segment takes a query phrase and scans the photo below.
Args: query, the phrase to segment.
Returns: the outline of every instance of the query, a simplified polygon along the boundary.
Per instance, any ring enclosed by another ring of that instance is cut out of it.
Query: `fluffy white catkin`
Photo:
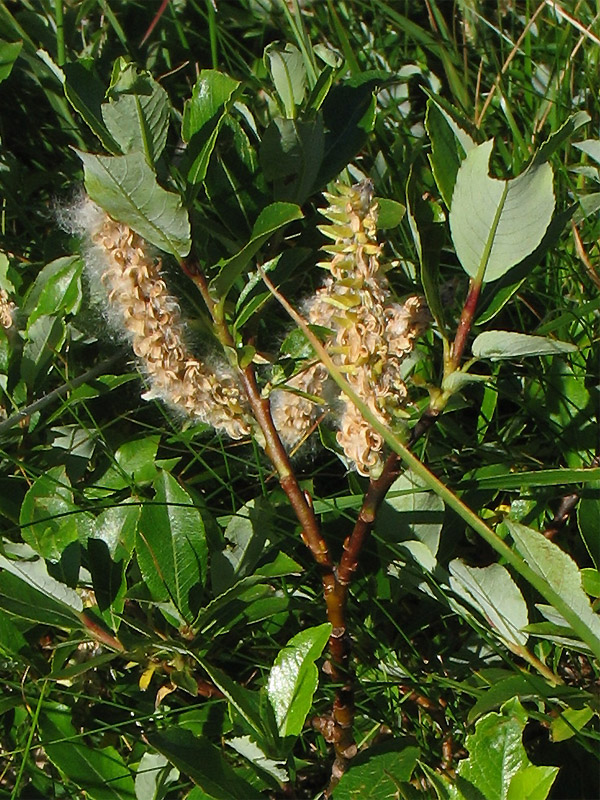
[[[379,260],[381,248],[377,241],[377,208],[371,183],[367,181],[352,187],[339,184],[337,194],[325,194],[330,206],[322,213],[332,223],[319,228],[333,242],[323,249],[333,257],[320,265],[331,272],[324,284],[305,305],[305,314],[309,322],[333,330],[326,348],[353,388],[383,425],[392,425],[407,401],[407,388],[401,377],[401,363],[413,349],[415,339],[426,327],[429,317],[424,299],[418,296],[409,297],[403,304],[393,303],[388,282]],[[361,475],[377,476],[383,465],[383,439],[365,420],[353,404],[343,396],[338,396],[337,440],[347,459]],[[291,447],[303,437],[314,422],[318,407],[303,396],[277,391],[273,396],[274,419],[285,443]],[[322,397],[327,376],[323,366],[317,363],[295,377],[288,384],[292,389]]]
[[[168,291],[162,275],[160,260],[152,254],[146,242],[127,225],[116,222],[86,197],[76,212],[75,223],[88,234],[91,244],[85,259],[93,278],[99,278],[107,299],[107,316],[115,328],[125,334],[147,378],[151,390],[144,395],[145,399],[157,397],[179,412],[208,424],[234,439],[239,439],[249,434],[251,429],[250,417],[240,388],[232,370],[226,365],[210,368],[190,353],[186,344],[179,303]]]

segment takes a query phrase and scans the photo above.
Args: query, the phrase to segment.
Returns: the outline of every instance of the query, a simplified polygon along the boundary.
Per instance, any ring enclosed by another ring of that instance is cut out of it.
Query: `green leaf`
[[[203,519],[186,490],[167,472],[161,472],[155,483],[156,494],[153,502],[143,507],[137,535],[137,558],[144,580],[154,599],[160,601],[170,599],[185,620],[192,622],[200,606],[202,585],[206,572],[208,551],[205,536]]]
[[[475,733],[467,737],[466,746],[470,757],[460,762],[458,766],[455,785],[451,787],[450,796],[453,800],[481,800],[488,797],[497,800],[545,800],[558,771],[558,767],[536,767],[530,764],[521,740],[527,716],[518,700],[514,699],[504,705],[501,714],[493,713],[485,716],[476,724]]]
[[[156,457],[160,440],[160,435],[153,435],[137,439],[125,443],[119,447],[115,454],[115,463],[98,479],[95,487],[90,491],[90,495],[103,495],[109,492],[135,486],[141,486],[150,484],[155,480],[158,474],[158,469],[156,465]]]
[[[228,545],[223,552],[213,554],[211,562],[211,576],[214,590],[220,593],[231,586],[240,579],[250,574],[263,554],[271,528],[272,510],[263,498],[249,501],[231,518],[224,533]]]
[[[147,734],[147,738],[151,746],[164,755],[169,761],[203,790],[212,800],[260,800],[263,796],[233,770],[225,760],[218,749],[204,738],[196,737],[188,730],[178,727],[171,727],[165,730]]]
[[[151,76],[148,72],[141,71],[134,65],[120,58],[114,64],[111,86],[107,94],[108,102],[102,104],[101,113],[107,129],[124,154],[138,151],[144,154],[146,160],[150,166],[154,165],[162,153],[166,144],[169,123],[170,105],[167,93]]]
[[[573,144],[573,146],[592,158],[596,163],[600,164],[600,139],[588,139]]]
[[[268,65],[274,85],[281,102],[282,108],[287,118],[292,119],[296,116],[296,107],[302,104],[305,96],[307,77],[302,54],[293,44],[287,43],[282,51],[276,43],[266,47],[264,57]]]
[[[542,677],[528,672],[510,673],[506,670],[491,669],[478,672],[478,677],[485,681],[482,693],[468,713],[467,720],[470,725],[480,716],[494,709],[498,708],[512,698],[517,697],[524,700],[528,700],[532,698],[543,698],[554,701],[558,698],[563,699],[567,702],[575,695],[579,695],[579,690],[571,687],[557,686],[552,686]]]
[[[81,58],[78,62],[64,64],[62,68],[63,76],[63,87],[66,98],[101,142],[104,148],[109,152],[116,155],[121,154],[121,150],[108,131],[103,121],[101,108],[105,95],[104,86],[95,74],[96,61],[91,58]]]
[[[252,738],[256,740],[263,751],[268,754],[278,749],[277,730],[272,708],[268,703],[263,703],[261,695],[242,686],[232,679],[224,672],[203,659],[197,659],[211,680],[219,689],[247,726]]]
[[[0,82],[4,81],[10,74],[16,60],[21,52],[23,42],[7,42],[0,39]]]
[[[527,606],[521,592],[506,569],[501,564],[492,564],[483,568],[472,568],[455,558],[448,566],[451,574],[450,585],[453,591],[468,603],[479,611],[496,632],[504,641],[520,645],[526,644],[528,636],[522,631],[529,623]]]
[[[577,509],[577,515],[580,532],[583,540],[594,563],[596,568],[600,568],[600,481],[595,481],[586,488],[582,496]]]
[[[403,796],[399,791],[402,783],[409,781],[420,753],[418,748],[392,741],[383,745],[375,745],[360,753],[351,763],[348,771],[344,773],[333,793],[333,800],[395,800]]]
[[[26,311],[30,311],[28,321],[28,328],[39,318],[43,315],[56,315],[61,311],[65,313],[75,313],[79,308],[82,299],[81,276],[83,268],[83,260],[78,256],[61,257],[46,265],[37,276],[35,283],[28,295],[25,307]]]
[[[551,727],[552,742],[557,742],[564,741],[573,737],[576,733],[584,728],[597,712],[592,708],[586,707],[581,709],[569,708],[565,709],[558,717],[552,720]]]
[[[457,255],[464,269],[470,277],[487,282],[498,279],[534,251],[542,239],[550,223],[554,209],[553,172],[549,164],[532,165],[516,178],[508,181],[491,178],[488,173],[493,140],[475,147],[467,154],[457,174],[450,212],[450,228]]]
[[[268,206],[262,211],[254,224],[250,240],[237,254],[226,260],[219,262],[220,271],[211,283],[211,293],[217,298],[224,297],[240,275],[242,275],[249,262],[266,241],[278,230],[295,220],[301,219],[303,215],[299,207],[295,204],[283,202],[277,202]]]
[[[13,615],[29,620],[68,629],[80,627],[81,623],[80,613],[83,608],[82,600],[75,591],[51,577],[43,560],[39,559],[32,561],[12,561],[0,555],[0,568],[4,570],[0,575],[0,606]]]
[[[398,226],[404,217],[406,212],[406,206],[394,200],[383,198],[377,198],[376,202],[378,206],[377,223],[378,229],[385,230]]]
[[[314,190],[317,177],[322,164],[325,138],[322,115],[318,114],[314,119],[302,120],[276,118],[268,126],[261,141],[260,160],[265,179],[275,184],[274,195],[277,200],[294,202],[301,205]]]
[[[434,493],[425,489],[421,481],[407,470],[393,483],[377,516],[376,527],[378,535],[391,545],[400,544],[408,549],[425,569],[433,569],[439,545],[441,531],[444,519],[444,502]],[[414,545],[421,544],[425,546],[425,551]]]
[[[322,106],[323,116],[326,131],[324,152],[321,170],[314,186],[321,187],[338,176],[341,171],[365,145],[369,133],[374,129],[376,102],[374,94],[375,87],[381,83],[381,79],[362,76],[364,81],[334,86],[327,96]]]
[[[125,501],[119,505],[108,508],[99,514],[95,521],[95,526],[93,535],[95,539],[103,541],[106,545],[111,558],[117,561],[123,561],[127,564],[132,554],[141,512],[140,504]]]
[[[70,722],[70,713],[45,711],[41,716],[40,725],[44,748],[49,759],[67,778],[85,791],[86,796],[93,800],[136,800],[134,782],[129,770],[119,752],[113,747],[87,747],[78,739],[77,732]]]
[[[447,105],[441,105],[441,99],[430,96],[427,104],[426,127],[431,143],[431,151],[430,160],[435,181],[446,205],[449,209],[458,171],[466,154],[476,146],[475,142],[458,121],[456,109],[448,110]]]
[[[585,111],[581,111],[574,114],[565,121],[557,131],[553,132],[543,144],[539,148],[534,156],[532,164],[539,164],[544,162],[566,141],[570,138],[575,131],[591,120],[590,115]],[[574,147],[578,147],[580,143],[574,143]]]
[[[528,335],[516,332],[494,330],[482,333],[477,336],[472,345],[472,355],[479,359],[488,358],[494,361],[506,358],[519,358],[533,356],[555,355],[574,352],[578,349],[576,345],[539,336]]]
[[[441,332],[446,330],[442,303],[440,293],[439,260],[441,252],[445,239],[445,224],[435,218],[433,203],[422,200],[420,189],[415,171],[411,168],[406,190],[407,218],[419,260],[421,281],[425,294],[428,306]]]
[[[24,497],[20,513],[21,534],[24,541],[31,545],[43,558],[58,560],[66,546],[79,539],[79,531],[77,520],[78,514],[82,513],[73,501],[73,495],[69,479],[63,466],[51,468],[37,478]]]
[[[327,623],[322,625],[307,629],[294,636],[278,654],[270,671],[267,686],[269,700],[274,710],[279,732],[282,737],[299,735],[312,705],[312,699],[318,683],[318,673],[315,662],[321,655],[331,634],[332,626]]]
[[[85,186],[88,195],[113,218],[127,225],[156,247],[179,258],[185,257],[189,252],[191,244],[189,219],[178,195],[164,190],[158,183],[155,175],[142,153],[133,152],[123,156],[102,156],[76,151],[83,163]]]
[[[177,780],[179,771],[171,766],[166,756],[156,753],[145,752],[142,757],[138,766],[135,779],[135,791],[137,800],[163,800],[169,790],[169,785]]]
[[[240,85],[239,81],[216,70],[209,69],[201,71],[192,92],[192,97],[185,102],[182,127],[182,137],[185,142],[189,142],[193,136],[199,132],[210,122],[223,115],[227,105]]]
[[[555,597],[552,601],[554,607],[574,630],[590,647],[596,653],[600,653],[600,618],[592,609],[589,599],[583,590],[580,571],[573,559],[542,534],[507,518],[505,522],[520,552],[532,570],[545,580]],[[546,598],[551,599],[547,593]]]
[[[239,92],[240,82],[216,70],[202,70],[192,92],[192,96],[184,105],[182,129],[182,138],[188,145],[189,151],[186,158],[192,163],[187,172],[189,181],[193,184],[203,181],[221,128],[228,116],[229,111]]]
[[[23,378],[29,386],[33,386],[40,375],[46,372],[53,358],[65,342],[66,336],[66,327],[63,319],[53,315],[45,314],[36,318],[34,322],[27,327],[21,366],[21,373]]]

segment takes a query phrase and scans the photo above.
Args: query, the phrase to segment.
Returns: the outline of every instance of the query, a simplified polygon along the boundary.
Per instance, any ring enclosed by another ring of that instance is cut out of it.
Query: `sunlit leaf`
[[[298,735],[302,729],[307,715],[312,705],[312,699],[318,683],[318,674],[315,662],[320,656],[331,634],[332,626],[328,623],[313,628],[309,628],[294,636],[277,656],[269,674],[267,689],[269,699],[274,710],[279,730],[280,736]]]
[[[508,181],[489,177],[489,162],[493,146],[493,139],[471,149],[464,159],[457,174],[450,210],[450,228],[457,255],[464,269],[471,278],[479,277],[485,282],[496,280],[531,253],[541,241],[550,223],[554,209],[553,172],[549,164],[532,165],[516,178]]]
[[[577,351],[577,346],[567,342],[558,341],[539,336],[528,335],[516,332],[495,330],[481,333],[477,336],[472,345],[472,353],[477,358],[488,358],[492,360],[500,360],[506,358],[520,358],[525,357],[563,354]]]
[[[114,219],[126,224],[156,247],[177,257],[185,257],[190,251],[190,227],[187,212],[182,206],[180,196],[164,190],[158,183],[155,175],[141,152],[132,152],[123,156],[107,157],[76,151],[84,164],[85,187],[89,196]]]

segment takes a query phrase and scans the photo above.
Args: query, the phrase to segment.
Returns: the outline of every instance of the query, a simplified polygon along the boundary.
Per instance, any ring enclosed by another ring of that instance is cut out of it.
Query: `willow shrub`
[[[64,249],[22,293],[18,265],[6,255],[2,275],[2,384],[7,400],[3,468],[5,531],[0,558],[0,630],[5,669],[28,669],[23,689],[10,686],[2,702],[14,794],[24,780],[36,796],[72,796],[78,786],[89,798],[245,798],[332,795],[335,799],[400,796],[543,798],[550,794],[561,763],[549,743],[540,758],[522,742],[525,726],[538,725],[556,743],[572,740],[593,750],[595,703],[590,676],[600,655],[597,468],[587,364],[593,364],[595,298],[582,307],[566,295],[555,313],[537,323],[520,306],[530,280],[537,280],[572,220],[594,212],[595,196],[567,196],[552,167],[590,122],[584,111],[565,118],[513,176],[493,147],[441,94],[429,90],[424,130],[405,169],[405,194],[386,197],[384,180],[359,157],[369,142],[392,78],[384,71],[348,76],[335,51],[269,45],[262,94],[223,71],[203,69],[184,104],[174,103],[158,80],[120,56],[107,88],[87,60],[59,65],[43,54],[81,129],[76,153],[83,167],[83,189],[57,213]],[[419,638],[428,633],[443,655],[425,674],[419,673]],[[576,431],[572,441],[554,450],[533,428]],[[586,548],[555,538],[578,502],[572,533]],[[599,142],[587,139],[574,145],[596,160]],[[421,729],[409,723],[411,703],[425,716]],[[588,673],[587,681],[567,673],[565,658]],[[62,385],[50,391],[49,370],[63,374]],[[20,55],[12,43],[2,50],[9,65]],[[467,471],[460,447],[474,455]],[[550,511],[563,494],[562,515]],[[79,372],[66,369],[74,353]]]

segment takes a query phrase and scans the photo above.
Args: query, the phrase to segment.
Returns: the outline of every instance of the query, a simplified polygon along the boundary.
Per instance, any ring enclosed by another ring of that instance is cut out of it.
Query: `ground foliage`
[[[333,792],[333,798],[589,798],[598,795],[598,717],[600,485],[598,454],[598,320],[599,42],[596,3],[374,0],[286,3],[275,0],[132,2],[121,0],[0,2],[0,152],[2,329],[0,333],[0,380],[4,418],[0,423],[0,747],[0,797],[185,798],[317,797]],[[303,544],[296,512],[309,507],[337,563],[370,484],[343,464],[327,419],[291,463],[309,506],[290,503],[260,445],[249,436],[234,442],[141,397],[140,375],[127,343],[108,326],[94,286],[84,279],[83,247],[69,217],[83,186],[98,204],[162,252],[172,291],[181,299],[190,338],[206,357],[224,347],[233,364],[258,376],[260,390],[287,378],[322,346],[313,329],[303,336],[263,282],[257,263],[297,309],[322,281],[322,191],[369,178],[380,201],[379,234],[396,297],[425,293],[433,320],[405,369],[411,395],[403,426],[382,432],[397,475],[369,536],[354,547],[347,602],[327,606],[328,613],[342,613],[352,644],[337,672],[318,558]],[[344,700],[351,728],[330,713]],[[345,760],[339,741],[359,751]]]

